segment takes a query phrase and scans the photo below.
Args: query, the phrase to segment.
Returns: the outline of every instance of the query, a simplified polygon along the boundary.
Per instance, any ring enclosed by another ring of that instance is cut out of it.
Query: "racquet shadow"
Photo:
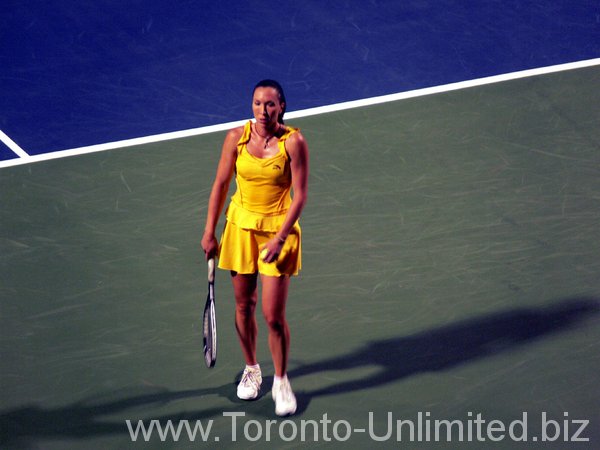
[[[376,373],[368,377],[346,381],[310,391],[296,392],[298,400],[299,414],[306,409],[311,398],[322,396],[341,394],[385,385],[419,373],[446,370],[479,359],[506,352],[549,335],[571,329],[588,317],[600,312],[600,303],[597,299],[579,298],[560,302],[547,307],[520,309],[496,313],[463,321],[409,336],[373,341],[353,352],[330,359],[301,366],[290,371],[290,377],[294,379],[323,372],[345,370],[368,366],[377,366],[381,369]]]

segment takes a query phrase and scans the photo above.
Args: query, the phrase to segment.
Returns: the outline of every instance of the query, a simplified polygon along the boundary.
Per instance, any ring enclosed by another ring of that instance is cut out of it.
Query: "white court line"
[[[292,119],[356,108],[457,90],[524,78],[600,65],[600,58],[587,60],[526,70],[443,85],[387,95],[317,107],[286,113],[286,119]],[[52,152],[46,154],[31,156],[19,148],[22,153],[21,158],[5,161],[0,161],[0,168],[61,158],[133,146],[170,140],[222,131],[244,124],[248,119],[185,130],[160,134],[137,138]]]
[[[29,156],[25,151],[1,130],[0,131],[0,141],[1,141],[8,147],[17,155],[21,158],[28,158]]]

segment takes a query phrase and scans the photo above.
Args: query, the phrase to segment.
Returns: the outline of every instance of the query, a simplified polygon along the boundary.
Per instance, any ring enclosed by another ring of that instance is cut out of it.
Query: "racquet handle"
[[[208,260],[208,280],[211,284],[212,283],[214,282],[215,270],[215,263],[214,258],[212,258]]]

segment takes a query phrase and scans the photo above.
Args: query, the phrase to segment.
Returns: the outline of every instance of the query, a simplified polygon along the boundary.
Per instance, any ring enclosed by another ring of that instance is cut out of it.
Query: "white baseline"
[[[373,105],[474,87],[518,79],[583,68],[600,65],[600,58],[592,59],[526,70],[453,83],[398,93],[351,101],[294,111],[286,112],[286,119],[299,118]],[[20,158],[6,161],[0,161],[0,168],[13,166],[103,151],[176,139],[228,130],[236,126],[244,124],[248,119],[184,130],[172,132],[70,149],[32,156],[28,154],[0,131],[0,136],[6,138],[10,144],[3,140]]]

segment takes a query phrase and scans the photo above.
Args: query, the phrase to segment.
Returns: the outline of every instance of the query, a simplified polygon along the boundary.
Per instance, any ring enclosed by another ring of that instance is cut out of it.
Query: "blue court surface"
[[[289,110],[298,110],[524,70],[598,58],[600,54],[600,6],[593,0],[530,1],[390,0],[322,2],[317,0],[278,3],[276,7],[260,2],[222,1],[147,2],[130,0],[78,1],[61,0],[56,2],[4,0],[0,17],[0,129],[29,155],[33,155],[233,121],[249,117],[248,93],[259,78],[276,78],[287,88]],[[7,160],[15,155],[2,147],[0,157]]]
[[[0,448],[27,450],[254,448],[592,449],[600,448],[600,152],[600,4],[590,1],[442,1],[236,2],[110,0],[45,2],[6,0],[0,12]],[[292,333],[289,374],[298,399],[298,412],[287,421],[275,416],[270,391],[273,375],[264,322],[259,316],[259,357],[265,378],[261,396],[254,402],[239,401],[235,392],[243,362],[234,327],[233,292],[228,272],[217,271],[216,286],[219,353],[214,369],[204,367],[200,318],[206,296],[206,264],[199,246],[209,195],[226,129],[250,116],[250,89],[262,78],[277,78],[287,91],[289,125],[300,127],[311,149],[309,201],[302,217],[303,269],[292,281],[286,312]]]

